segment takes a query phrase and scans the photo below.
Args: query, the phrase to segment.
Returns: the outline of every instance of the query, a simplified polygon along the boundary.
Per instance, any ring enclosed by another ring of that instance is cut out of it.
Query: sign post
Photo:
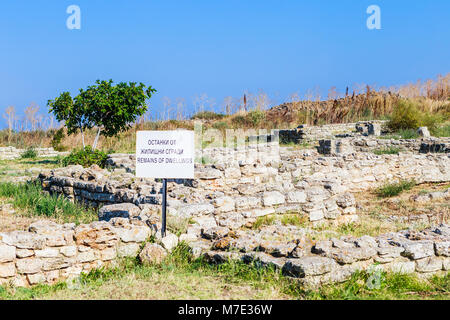
[[[162,219],[161,236],[164,237],[166,236],[166,215],[167,197],[167,180],[165,177],[163,180],[162,203]]]
[[[162,190],[162,218],[161,235],[165,238],[166,232],[167,190],[167,179],[194,179],[194,159],[195,155],[194,142],[194,131],[177,130],[175,131],[138,131],[136,142],[136,177],[143,178],[157,178],[162,179],[163,183]]]

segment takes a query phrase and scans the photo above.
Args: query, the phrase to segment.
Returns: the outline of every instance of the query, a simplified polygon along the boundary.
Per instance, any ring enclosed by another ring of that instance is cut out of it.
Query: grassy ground
[[[193,259],[185,245],[181,243],[161,265],[143,265],[134,260],[123,260],[117,268],[106,270],[95,270],[68,284],[60,283],[51,286],[43,285],[27,288],[0,287],[0,299],[158,299],[320,299],[450,299],[450,275],[435,276],[427,280],[421,280],[412,275],[391,274],[379,273],[375,281],[371,280],[374,275],[363,272],[355,274],[349,281],[341,284],[326,285],[318,289],[306,289],[295,280],[285,277],[278,271],[270,269],[262,269],[236,262],[230,262],[220,265],[209,265],[201,259]]]
[[[0,200],[4,203],[10,204],[14,207],[16,212],[20,212],[20,217],[35,217],[50,218],[55,221],[61,223],[73,222],[77,224],[82,223],[87,223],[97,219],[97,215],[94,210],[85,208],[77,204],[72,203],[62,197],[52,196],[43,192],[41,186],[37,183],[28,183],[16,184],[9,182],[0,182]]]
[[[0,160],[0,181],[16,181],[21,178],[29,178],[33,176],[37,176],[38,172],[43,169],[51,169],[55,168],[60,167],[60,158],[53,157],[51,158],[41,158],[29,159],[25,158],[13,160]]]
[[[437,191],[444,191],[450,187],[450,183],[428,184],[416,185],[412,183],[401,182],[397,185],[387,185],[379,189],[355,194],[356,200],[360,207],[357,213],[360,219],[353,223],[337,225],[333,224],[322,224],[312,225],[306,215],[294,212],[278,215],[270,215],[258,218],[251,228],[257,229],[273,224],[278,221],[283,225],[293,225],[310,230],[309,236],[313,241],[346,235],[358,236],[367,235],[376,236],[381,234],[408,229],[422,230],[436,223],[448,222],[450,215],[450,207],[448,200],[442,199],[421,203],[412,201],[411,196]],[[382,195],[389,194],[389,197],[380,196],[380,189],[385,190]]]

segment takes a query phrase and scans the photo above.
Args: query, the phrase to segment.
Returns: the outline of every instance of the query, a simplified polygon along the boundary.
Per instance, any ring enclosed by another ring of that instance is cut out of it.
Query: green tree
[[[134,82],[127,83],[121,82],[114,86],[112,80],[106,81],[97,80],[95,85],[89,86],[86,90],[80,89],[79,93],[76,97],[72,98],[69,92],[63,92],[57,99],[48,101],[48,106],[58,121],[64,121],[69,135],[75,133],[80,130],[82,135],[83,147],[85,149],[84,133],[86,129],[97,127],[97,134],[93,146],[95,151],[100,134],[110,137],[129,128],[136,118],[145,114],[147,107],[146,100],[151,98],[152,94],[157,91],[150,86],[146,87],[142,82],[138,84]]]

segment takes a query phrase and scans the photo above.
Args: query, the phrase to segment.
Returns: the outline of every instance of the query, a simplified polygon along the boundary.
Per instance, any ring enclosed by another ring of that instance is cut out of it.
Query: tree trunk
[[[85,149],[85,144],[84,133],[81,125],[80,127],[81,132],[82,136],[82,139],[83,149]]]
[[[101,128],[99,126],[98,130],[93,146],[93,150],[95,150],[96,149],[99,138],[101,132]]]

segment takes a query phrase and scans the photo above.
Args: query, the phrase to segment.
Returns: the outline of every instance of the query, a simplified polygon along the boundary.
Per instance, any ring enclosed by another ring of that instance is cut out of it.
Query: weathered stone
[[[312,256],[308,257],[304,257],[297,259],[289,259],[283,267],[283,273],[290,276],[302,278],[306,276],[321,275],[330,272],[337,267],[336,263],[332,259],[324,257],[317,257]]]
[[[46,240],[44,236],[35,234],[30,232],[22,231],[12,231],[14,232],[4,233],[0,234],[0,238],[2,238],[4,243],[9,245],[14,246],[20,249],[43,249]]]
[[[122,243],[118,245],[117,249],[117,253],[119,257],[136,257],[138,254],[140,247],[141,246],[137,243]]]
[[[195,216],[201,216],[211,214],[214,212],[214,207],[212,204],[206,203],[200,203],[198,204],[191,204],[185,205],[181,207],[177,210],[179,216],[185,217],[187,218]]]
[[[109,261],[115,259],[117,256],[117,252],[116,248],[114,248],[110,247],[112,248],[107,248],[102,250],[97,253],[97,256],[100,260],[105,261]]]
[[[277,191],[273,191],[271,192],[265,192],[263,195],[263,205],[266,206],[270,206],[283,204],[285,201],[285,196],[279,192]]]
[[[44,271],[48,271],[62,269],[70,266],[75,261],[68,258],[58,257],[54,258],[49,258],[41,259],[42,263],[42,270]]]
[[[160,264],[167,255],[167,251],[161,246],[155,243],[147,243],[139,255],[139,257],[140,261],[144,264],[154,264],[152,263]]]
[[[206,251],[204,254],[205,259],[210,263],[215,264],[220,264],[229,261],[237,260],[241,258],[242,254],[240,254],[236,252],[222,252],[210,251]]]
[[[314,210],[309,212],[309,220],[313,222],[314,221],[318,221],[323,219],[324,217],[324,210],[322,209],[318,209],[320,210]]]
[[[246,222],[243,218],[242,214],[236,213],[232,213],[228,214],[222,214],[216,217],[219,226],[230,228],[228,229],[235,230],[241,228]]]
[[[43,264],[42,260],[37,258],[25,258],[23,259],[17,259],[16,262],[17,271],[20,273],[25,274],[32,274],[40,272]]]
[[[80,245],[88,246],[95,249],[102,249],[113,246],[117,243],[118,239],[117,235],[114,231],[112,225],[104,221],[97,221],[99,222],[94,222],[88,225],[82,225],[78,226],[75,230],[74,236],[77,244]]]
[[[292,204],[296,203],[300,204],[302,203],[306,203],[307,199],[307,196],[305,192],[301,191],[290,191],[292,192],[288,192],[287,195],[286,199],[288,204]]]
[[[417,129],[417,133],[420,134],[418,135],[424,138],[429,138],[431,136],[429,131],[427,127],[420,127]]]
[[[339,207],[344,208],[350,207],[355,205],[355,199],[352,193],[345,193],[341,195],[336,197],[336,202]]]
[[[388,246],[390,247],[383,247],[377,248],[378,256],[374,258],[375,262],[382,263],[386,263],[394,261],[396,258],[400,257],[400,254],[406,250],[402,247]]]
[[[76,258],[77,262],[82,263],[90,262],[95,260],[96,258],[95,254],[93,250],[91,250],[87,251],[78,253],[77,257]]]
[[[215,220],[214,216],[202,216],[200,217],[196,217],[192,218],[193,221],[198,224],[201,228],[206,228],[204,229],[215,227],[217,226],[216,219]]]
[[[450,257],[450,241],[444,241],[440,242],[436,242],[434,243],[435,251],[436,255],[441,256]]]
[[[34,255],[34,250],[26,249],[18,249],[17,248],[16,253],[17,258],[23,258],[30,257]]]
[[[0,244],[0,263],[10,262],[13,261],[16,257],[16,248],[12,246]]]
[[[42,273],[38,273],[34,274],[29,274],[27,275],[27,279],[31,286],[32,285],[33,285],[41,283],[45,283],[46,279],[45,275]]]
[[[443,264],[443,260],[437,257],[427,257],[429,258],[425,258],[417,260],[416,261],[416,271],[425,273],[429,272],[433,272],[437,271],[442,270]]]
[[[171,252],[178,244],[178,238],[176,235],[172,234],[167,234],[166,236],[160,239],[160,242],[163,247],[168,251]]]
[[[229,212],[235,210],[235,202],[233,198],[231,197],[226,196],[220,198],[214,199],[213,203],[216,208],[217,211],[220,212]]]
[[[117,217],[128,218],[139,216],[141,210],[137,206],[131,203],[120,203],[118,204],[106,205],[101,208],[98,212],[98,217],[100,221],[108,221],[113,218]]]
[[[378,253],[374,248],[366,247],[368,248],[345,248],[339,249],[337,248],[332,250],[329,256],[336,260],[339,264],[350,264],[356,262],[356,261],[367,260],[373,257]]]
[[[286,262],[285,259],[281,258],[275,258],[271,256],[261,252],[253,252],[245,254],[242,258],[242,260],[246,263],[253,263],[256,267],[267,268],[271,268],[275,270],[281,270]]]
[[[58,256],[59,254],[59,250],[56,248],[45,248],[41,250],[35,250],[35,256],[38,258],[53,258]]]
[[[228,235],[229,231],[229,229],[225,227],[212,227],[214,228],[209,228],[202,230],[202,236],[207,239],[214,240],[222,238]]]
[[[385,270],[388,271],[395,273],[413,273],[415,270],[415,262],[413,261],[395,261],[384,265]]]
[[[124,226],[113,228],[114,232],[118,235],[122,242],[143,242],[149,238],[151,234],[151,231],[149,227],[145,226],[127,225],[129,226],[123,227]]]
[[[207,180],[211,180],[218,179],[222,177],[222,172],[219,170],[213,168],[207,167],[200,167],[195,169],[195,177],[196,179]]]
[[[245,210],[250,208],[254,208],[260,205],[261,203],[260,199],[255,197],[239,197],[235,199],[235,204],[237,209],[240,210]]]
[[[75,246],[65,246],[67,247],[63,247],[59,248],[60,253],[64,256],[67,257],[72,257],[76,255],[77,253],[77,247]]]
[[[14,263],[0,263],[0,278],[5,278],[12,277],[16,275],[16,268]]]
[[[401,244],[404,249],[405,247],[405,251],[402,254],[407,257],[412,258],[410,259],[416,260],[435,255],[434,254],[434,247],[433,242],[429,241],[412,241],[408,242],[402,242]]]

